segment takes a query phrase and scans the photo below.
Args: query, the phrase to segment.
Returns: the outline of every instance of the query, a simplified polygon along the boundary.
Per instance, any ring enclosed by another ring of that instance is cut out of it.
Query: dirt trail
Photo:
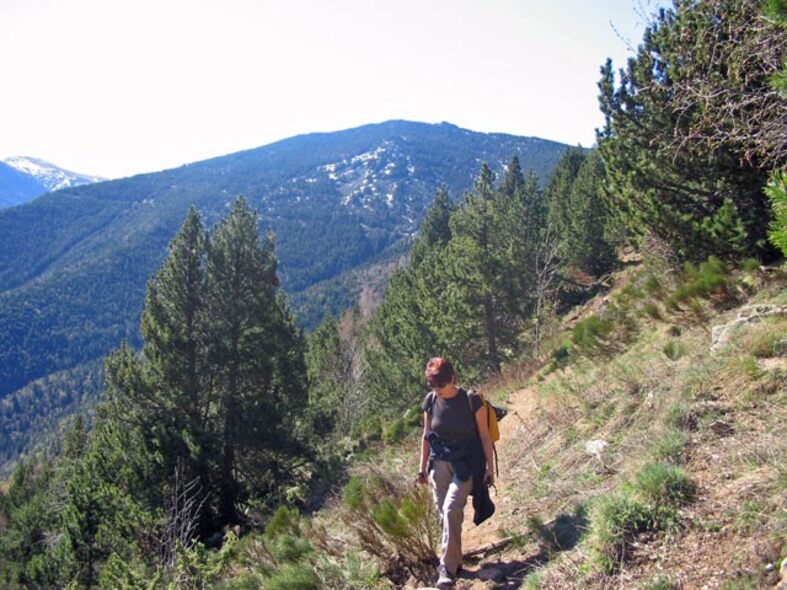
[[[485,522],[478,526],[474,525],[472,521],[473,514],[470,506],[466,509],[463,538],[463,548],[465,552],[469,552],[500,540],[499,530],[507,525],[502,518],[513,509],[512,500],[506,495],[506,490],[511,483],[509,476],[510,472],[507,468],[507,457],[508,441],[522,437],[529,422],[534,419],[539,407],[538,397],[532,389],[525,388],[512,393],[506,404],[508,414],[499,424],[501,440],[496,443],[499,463],[499,477],[496,483],[496,491],[492,489],[492,498],[496,505],[496,514]]]

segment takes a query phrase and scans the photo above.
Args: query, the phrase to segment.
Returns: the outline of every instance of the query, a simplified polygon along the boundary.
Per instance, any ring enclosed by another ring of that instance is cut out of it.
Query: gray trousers
[[[464,507],[473,485],[472,477],[463,482],[454,477],[454,472],[450,462],[432,458],[432,467],[429,474],[429,479],[432,487],[436,509],[439,515],[442,528],[442,551],[440,562],[450,573],[455,574],[461,564],[462,558],[461,532],[464,516]]]

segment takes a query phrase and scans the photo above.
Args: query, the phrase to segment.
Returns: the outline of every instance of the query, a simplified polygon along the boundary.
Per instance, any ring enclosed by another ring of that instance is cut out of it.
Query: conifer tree
[[[524,185],[525,181],[518,155],[514,154],[510,162],[506,168],[504,177],[500,187],[500,192],[507,197],[512,198],[519,193],[523,193],[525,189]]]
[[[272,235],[260,240],[256,215],[240,197],[226,219],[222,220],[213,234],[207,260],[208,291],[207,295],[209,358],[213,371],[212,394],[216,400],[217,440],[216,468],[219,518],[224,523],[240,521],[239,508],[252,494],[274,493],[282,481],[291,480],[292,476],[287,464],[287,457],[303,450],[292,437],[288,422],[297,410],[306,406],[305,374],[302,339],[284,302],[276,294],[278,283]]]
[[[432,303],[436,296],[434,290],[439,290],[446,281],[445,275],[438,276],[443,270],[446,246],[452,238],[450,218],[455,208],[446,190],[441,187],[425,217],[414,245],[408,266],[394,271],[387,287],[384,300],[370,321],[369,328],[370,337],[364,349],[364,361],[368,368],[368,379],[370,391],[370,411],[402,410],[417,401],[424,390],[423,367],[428,358],[440,354],[450,354],[433,329],[434,323],[444,323],[443,310],[436,312]]]
[[[486,346],[486,358],[491,368],[499,368],[501,359],[498,347],[501,334],[500,310],[502,301],[500,283],[503,266],[502,252],[494,247],[495,225],[499,194],[495,187],[495,174],[487,164],[483,162],[472,192],[466,193],[464,206],[451,218],[452,235],[462,239],[453,244],[454,250],[449,257],[451,261],[463,261],[468,264],[453,267],[452,279],[456,282],[458,290],[470,306],[480,308],[481,327]],[[471,318],[480,316],[472,313]]]
[[[450,239],[451,233],[449,222],[451,214],[456,208],[450,197],[446,188],[442,186],[438,190],[432,203],[419,227],[418,238],[413,245],[410,255],[411,264],[415,266],[419,265],[428,252],[436,248],[444,247]]]
[[[586,157],[580,167],[569,194],[567,216],[569,224],[568,231],[565,237],[567,260],[583,271],[595,276],[599,276],[612,269],[615,259],[615,251],[606,238],[606,228],[609,216],[602,192],[605,175],[604,164],[597,150],[593,150]]]
[[[306,361],[308,384],[309,408],[316,435],[322,438],[333,436],[337,429],[339,407],[343,397],[345,397],[351,363],[344,353],[339,334],[338,323],[333,317],[327,317],[317,328],[307,335],[306,344]]]
[[[570,201],[571,190],[580,168],[585,159],[585,150],[578,146],[567,148],[564,152],[553,170],[545,191],[545,195],[548,211],[548,223],[554,233],[560,237],[561,247],[561,253],[566,254],[566,247],[565,238],[569,233],[571,224],[569,219]]]
[[[783,166],[787,156],[784,139],[784,101],[768,84],[783,62],[785,33],[760,15],[760,3],[743,0],[713,0],[706,2],[678,2],[672,9],[662,10],[648,28],[637,53],[616,81],[610,61],[602,69],[600,102],[608,123],[599,134],[599,145],[608,173],[606,196],[633,236],[651,234],[674,245],[680,256],[703,260],[709,253],[730,257],[753,254],[769,256],[766,232],[769,213],[763,191],[770,168]]]

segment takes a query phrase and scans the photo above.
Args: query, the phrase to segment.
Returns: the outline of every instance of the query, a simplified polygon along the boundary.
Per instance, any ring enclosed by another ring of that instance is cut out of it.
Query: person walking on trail
[[[452,588],[462,559],[461,532],[466,501],[469,495],[473,495],[474,523],[479,524],[491,516],[495,508],[489,496],[488,486],[494,484],[494,458],[487,417],[487,408],[480,396],[457,386],[454,368],[448,360],[438,357],[430,360],[426,366],[425,375],[428,385],[434,389],[423,400],[424,424],[417,483],[423,484],[430,483],[442,528],[442,550],[439,567],[438,588]]]

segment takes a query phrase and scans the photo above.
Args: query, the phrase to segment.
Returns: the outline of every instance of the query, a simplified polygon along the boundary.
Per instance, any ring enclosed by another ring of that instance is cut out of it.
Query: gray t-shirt
[[[474,415],[482,405],[482,399],[477,395],[470,395],[470,401],[468,401],[468,394],[466,390],[460,388],[454,397],[446,399],[433,392],[428,393],[425,397],[421,407],[431,418],[431,429],[443,440],[447,442],[468,439],[477,435],[477,428]]]

